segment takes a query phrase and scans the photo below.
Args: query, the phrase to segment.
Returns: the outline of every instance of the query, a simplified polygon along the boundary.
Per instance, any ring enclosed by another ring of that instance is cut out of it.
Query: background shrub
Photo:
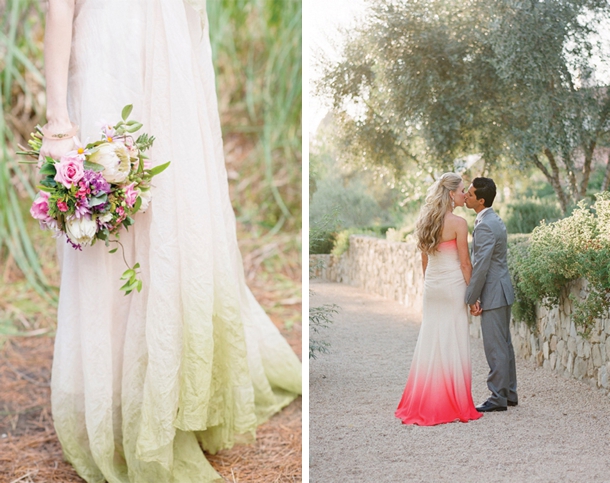
[[[515,305],[515,317],[526,322],[534,328],[536,324],[534,307],[536,302],[544,303],[549,308],[558,303],[562,291],[569,282],[582,277],[588,281],[588,294],[584,301],[573,299],[574,305],[573,321],[581,333],[588,334],[594,325],[596,318],[606,316],[610,307],[610,192],[595,194],[595,201],[592,206],[588,206],[586,201],[581,201],[570,216],[550,224],[544,223],[534,229],[529,239],[511,237],[509,250],[509,262],[517,297]]]
[[[519,233],[530,233],[544,220],[548,223],[553,222],[561,218],[561,211],[557,203],[551,201],[534,198],[529,198],[508,203],[503,209],[501,215],[505,223],[508,233],[514,234]]]

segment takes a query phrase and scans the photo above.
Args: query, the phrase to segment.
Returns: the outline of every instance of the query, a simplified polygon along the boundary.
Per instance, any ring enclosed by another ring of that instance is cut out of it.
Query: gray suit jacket
[[[474,229],[472,246],[473,256],[473,270],[471,280],[466,292],[465,302],[471,305],[480,299],[483,310],[490,310],[509,305],[514,302],[514,294],[507,263],[507,234],[505,226],[501,219],[493,210],[489,209],[482,216],[480,221]]]

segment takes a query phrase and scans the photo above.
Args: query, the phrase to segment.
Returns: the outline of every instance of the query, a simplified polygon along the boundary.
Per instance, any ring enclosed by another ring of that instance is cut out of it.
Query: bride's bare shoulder
[[[464,218],[459,216],[452,213],[448,213],[445,219],[445,223],[455,227],[462,226],[467,226],[467,222]]]

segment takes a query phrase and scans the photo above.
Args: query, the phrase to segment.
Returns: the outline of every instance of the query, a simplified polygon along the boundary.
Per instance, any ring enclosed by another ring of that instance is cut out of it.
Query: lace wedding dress
[[[110,254],[102,242],[78,252],[62,241],[59,251],[62,277],[52,378],[52,408],[56,430],[67,459],[87,482],[198,483],[220,480],[199,446],[212,453],[253,439],[256,426],[289,403],[301,392],[301,363],[258,304],[245,284],[226,176],[204,2],[173,0],[76,0],[69,78],[69,109],[72,121],[80,125],[82,141],[98,139],[101,119],[114,124],[119,118],[123,105],[134,104],[133,115],[156,140],[149,156],[154,163],[172,162],[169,168],[154,179],[153,201],[146,212],[136,214],[136,224],[121,235],[127,260],[142,264],[143,292],[124,296],[119,290],[125,265],[120,254]]]
[[[414,424],[427,426],[456,421],[464,422],[477,419],[483,415],[474,408],[471,392],[471,367],[467,308],[464,302],[466,285],[460,268],[456,240],[440,243],[437,252],[429,256],[424,285],[423,318],[404,393],[395,414],[405,424]]]

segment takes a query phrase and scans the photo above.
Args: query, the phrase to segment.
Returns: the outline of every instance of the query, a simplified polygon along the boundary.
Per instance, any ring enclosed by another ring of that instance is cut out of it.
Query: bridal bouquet
[[[151,200],[151,179],[169,166],[170,162],[151,168],[148,159],[143,153],[152,146],[155,138],[146,134],[140,134],[135,140],[132,134],[141,129],[143,124],[133,120],[127,121],[133,107],[129,105],[122,110],[122,120],[113,126],[103,126],[100,141],[83,145],[75,138],[76,149],[65,154],[58,160],[48,157],[38,162],[39,172],[42,177],[37,195],[30,210],[31,215],[39,221],[42,229],[50,229],[58,236],[65,234],[69,244],[76,249],[95,244],[97,240],[103,240],[108,247],[112,242],[120,245],[119,233],[122,228],[126,229],[134,223],[133,215],[140,210],[146,210]],[[126,295],[142,288],[142,281],[138,279],[136,270],[140,267],[139,262],[130,267],[126,260],[127,269],[120,278],[125,281],[121,289]],[[44,133],[43,129],[38,126],[28,142],[32,150],[18,153],[39,158]],[[118,247],[110,250],[111,254],[117,251]]]

